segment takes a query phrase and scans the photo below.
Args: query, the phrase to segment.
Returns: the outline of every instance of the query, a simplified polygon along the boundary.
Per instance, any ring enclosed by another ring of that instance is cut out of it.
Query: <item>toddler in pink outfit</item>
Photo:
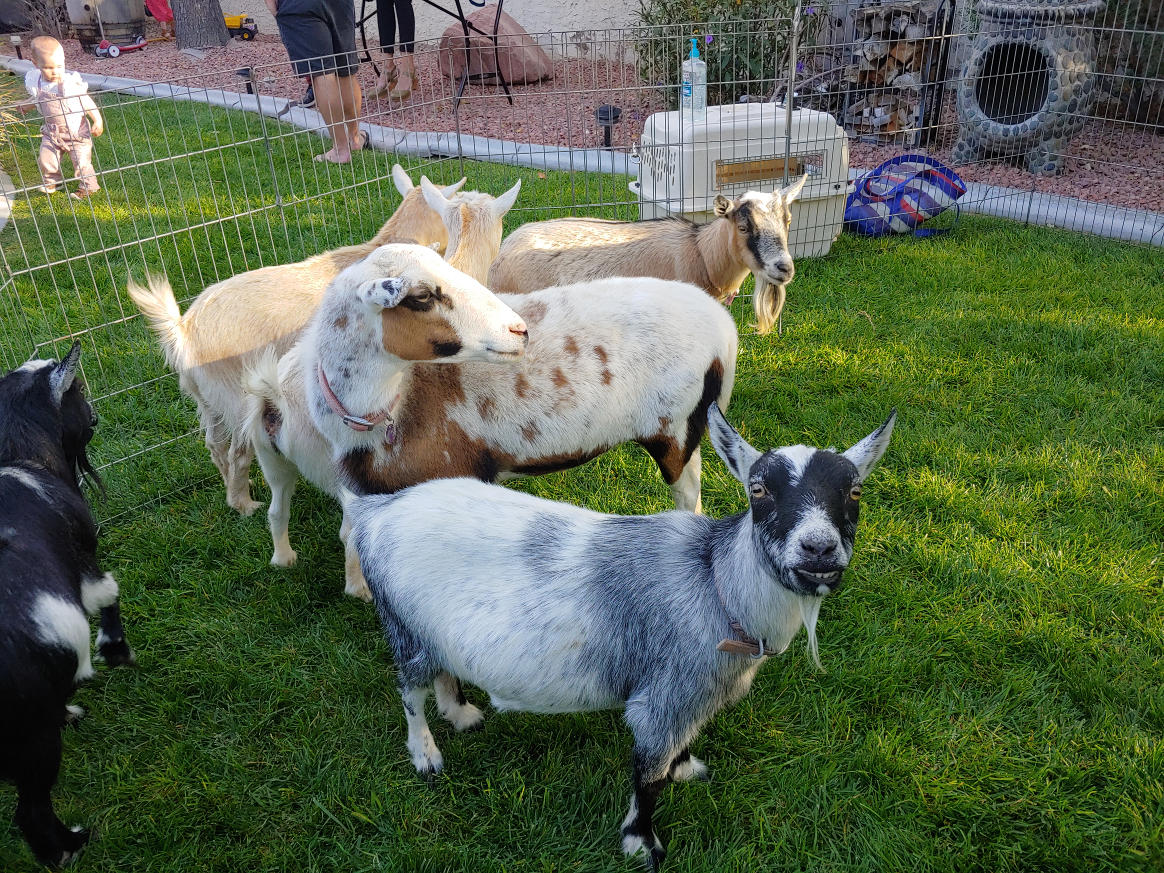
[[[60,163],[61,153],[68,152],[81,185],[71,196],[76,199],[84,199],[100,189],[91,160],[93,138],[103,133],[103,119],[95,103],[88,93],[88,87],[79,73],[65,69],[63,47],[55,38],[40,35],[31,41],[30,47],[35,67],[25,76],[25,85],[43,119],[41,144],[38,159],[43,182],[42,191],[52,193],[64,184]]]

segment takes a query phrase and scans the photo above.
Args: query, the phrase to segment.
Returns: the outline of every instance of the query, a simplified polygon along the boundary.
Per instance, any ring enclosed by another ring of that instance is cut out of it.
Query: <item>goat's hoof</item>
[[[272,566],[284,568],[289,568],[295,565],[297,561],[297,552],[290,550],[284,554],[275,553],[270,562]]]
[[[348,595],[368,603],[372,602],[372,595],[366,583],[362,580],[358,582],[353,582],[349,581],[345,585],[344,593]]]
[[[416,771],[428,786],[434,786],[437,776],[443,768],[440,766],[434,766],[430,764],[423,766],[418,766]]]
[[[116,640],[104,640],[99,637],[98,642],[98,657],[109,667],[136,665],[136,656],[124,638]]]
[[[419,776],[425,780],[429,785],[433,784],[437,774],[443,769],[443,759],[439,751],[434,748],[431,752],[413,755],[412,762]]]
[[[64,831],[61,835],[57,848],[52,855],[46,856],[37,855],[37,860],[45,866],[51,869],[59,869],[67,865],[75,859],[85,845],[90,839],[91,835],[88,830],[78,826]]]
[[[624,828],[622,839],[622,847],[625,854],[630,857],[643,853],[644,861],[650,870],[659,871],[666,857],[666,850],[655,834],[651,834],[646,837]]]
[[[262,504],[252,499],[248,497],[240,499],[228,500],[228,504],[238,512],[242,517],[248,517],[254,513],[257,509],[261,508]]]

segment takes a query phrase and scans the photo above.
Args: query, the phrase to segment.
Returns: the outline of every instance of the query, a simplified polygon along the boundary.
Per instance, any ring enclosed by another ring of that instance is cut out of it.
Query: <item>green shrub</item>
[[[701,58],[707,63],[708,105],[734,103],[744,94],[768,96],[786,76],[794,0],[640,0],[635,32],[639,72],[645,82],[660,87],[669,108],[677,106],[682,61],[688,57],[691,37],[699,37]],[[811,43],[827,20],[824,2],[806,8],[801,23],[801,44]]]

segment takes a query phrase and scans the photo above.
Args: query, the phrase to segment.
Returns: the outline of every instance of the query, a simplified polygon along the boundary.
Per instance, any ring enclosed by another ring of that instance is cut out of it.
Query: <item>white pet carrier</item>
[[[701,223],[710,220],[716,194],[734,198],[748,190],[771,191],[781,188],[785,176],[786,136],[786,108],[777,103],[747,103],[727,106],[708,106],[705,120],[680,124],[679,112],[654,113],[647,119],[638,149],[640,178],[630,186],[640,197],[640,217],[646,219],[679,214]],[[794,257],[824,255],[841,232],[848,179],[848,146],[844,131],[829,114],[801,108],[792,112],[792,133],[787,177],[791,182],[806,173],[810,176],[794,206],[789,246]]]

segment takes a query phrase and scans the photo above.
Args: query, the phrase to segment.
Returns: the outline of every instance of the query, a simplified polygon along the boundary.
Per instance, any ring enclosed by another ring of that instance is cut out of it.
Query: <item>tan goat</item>
[[[786,188],[773,193],[747,192],[734,201],[717,195],[714,205],[715,219],[701,226],[680,218],[627,222],[588,218],[566,218],[527,223],[508,235],[488,272],[486,284],[495,293],[526,293],[548,287],[618,276],[650,276],[693,283],[729,305],[749,271],[756,280],[754,307],[759,333],[768,333],[777,322],[785,302],[786,286],[795,274],[787,239],[791,218],[790,207],[808,178],[804,177]]]
[[[451,201],[432,183],[422,178],[420,186],[427,203],[432,210],[442,217],[448,234],[448,245],[444,259],[457,269],[484,284],[490,265],[498,255],[502,242],[504,217],[513,206],[521,188],[520,178],[513,187],[497,198],[483,192],[464,192]]]
[[[239,430],[246,413],[246,397],[241,381],[245,367],[268,348],[281,355],[291,347],[311,317],[330,282],[345,268],[359,261],[387,242],[412,242],[443,249],[448,245],[448,234],[440,217],[429,207],[421,191],[398,164],[392,168],[393,179],[404,200],[371,241],[331,250],[296,263],[261,268],[230,277],[205,289],[182,315],[168,281],[163,277],[150,277],[146,289],[131,281],[127,291],[157,334],[168,365],[178,373],[180,389],[195,400],[208,449],[226,485],[228,504],[246,516],[260,506],[250,495],[249,472],[254,450]],[[465,178],[441,191],[449,198],[465,183]]]

